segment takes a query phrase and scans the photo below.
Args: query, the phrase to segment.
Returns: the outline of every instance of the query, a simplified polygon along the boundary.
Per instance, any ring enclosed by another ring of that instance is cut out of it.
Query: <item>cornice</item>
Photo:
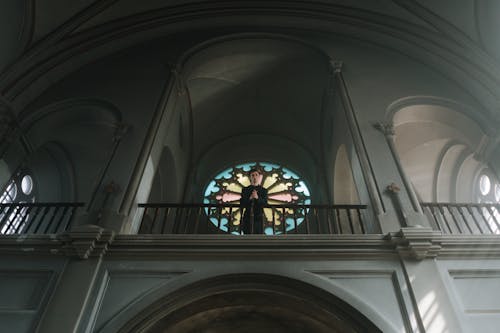
[[[197,260],[217,258],[260,259],[278,258],[292,260],[347,259],[360,258],[371,259],[394,258],[396,255],[391,244],[386,241],[382,235],[301,235],[271,236],[249,235],[242,237],[230,235],[149,235],[127,236],[121,235],[116,238],[108,254],[112,257],[160,257],[174,259],[193,259]]]
[[[441,245],[441,250],[439,254],[439,259],[500,259],[500,235],[465,235],[461,236],[449,235],[443,236],[436,239]]]
[[[0,256],[6,255],[26,256],[24,255],[32,256],[57,255],[63,243],[53,235],[4,235],[0,236]]]
[[[452,72],[462,72],[475,79],[480,85],[475,89],[489,91],[490,95],[496,96],[500,79],[500,68],[486,53],[472,45],[459,43],[445,35],[389,16],[363,10],[319,2],[259,1],[248,2],[222,1],[179,5],[140,14],[118,20],[72,35],[73,31],[87,19],[113,3],[111,0],[99,2],[42,41],[29,51],[0,78],[0,90],[12,101],[25,94],[27,89],[35,83],[44,84],[41,78],[51,74],[60,77],[66,75],[60,66],[71,59],[71,65],[65,71],[75,70],[73,66],[81,66],[100,54],[114,52],[118,49],[128,47],[142,41],[176,34],[197,28],[205,31],[210,28],[223,27],[222,20],[228,20],[230,26],[235,27],[258,28],[255,17],[259,15],[259,22],[267,29],[288,29],[341,34],[372,43],[377,43],[406,54],[411,57],[427,54],[435,61],[453,66]]]
[[[95,226],[83,226],[70,232],[58,235],[12,235],[0,237],[0,255],[27,256],[54,256],[87,259],[91,257],[104,257],[109,259],[140,260],[222,260],[226,259],[255,260],[279,259],[286,260],[378,260],[404,258],[416,260],[435,259],[475,260],[500,258],[500,235],[444,235],[429,228],[413,227],[404,228],[397,232],[381,235],[299,235],[271,236],[249,235],[244,237],[229,235],[116,235],[112,232]]]

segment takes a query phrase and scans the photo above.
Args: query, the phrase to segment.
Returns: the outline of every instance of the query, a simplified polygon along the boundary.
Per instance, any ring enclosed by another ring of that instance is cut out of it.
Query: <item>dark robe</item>
[[[250,185],[242,189],[240,204],[244,211],[241,225],[241,229],[244,234],[262,234],[264,230],[263,226],[264,222],[264,217],[263,208],[267,203],[268,194],[267,190],[261,186],[256,186]],[[250,199],[250,195],[254,189],[257,190],[258,199]]]

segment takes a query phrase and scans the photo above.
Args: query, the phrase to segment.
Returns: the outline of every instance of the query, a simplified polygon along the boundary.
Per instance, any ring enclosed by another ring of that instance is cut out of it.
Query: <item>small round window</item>
[[[479,184],[480,190],[482,195],[487,195],[490,191],[491,187],[491,183],[490,179],[487,175],[483,175],[480,177]]]
[[[496,203],[500,202],[500,184],[495,174],[489,168],[485,168],[481,173],[476,184],[476,191],[477,199],[479,203]]]
[[[31,176],[30,175],[26,175],[22,178],[21,183],[21,189],[24,194],[27,195],[31,194],[31,193],[33,189],[33,181]]]
[[[35,192],[33,178],[29,175],[27,170],[21,170],[12,176],[0,196],[0,203],[30,203],[35,202]],[[9,223],[5,223],[0,230],[0,234],[9,234],[18,233],[22,231],[27,220],[26,215],[29,211],[28,207],[24,207],[20,209],[16,208],[8,217],[2,214],[8,214],[7,211],[0,212],[0,220],[8,219]]]
[[[204,204],[239,204],[242,188],[251,184],[247,174],[252,168],[257,167],[263,171],[262,184],[268,191],[268,204],[272,207],[264,208],[264,214],[267,225],[264,229],[264,233],[268,235],[286,233],[296,228],[302,223],[307,212],[307,208],[294,209],[282,207],[278,205],[307,205],[311,204],[309,188],[297,173],[279,165],[267,162],[251,162],[230,167],[216,175],[208,184],[204,193]],[[206,212],[214,225],[221,230],[229,233],[240,234],[241,212],[237,206],[220,210],[207,208]]]

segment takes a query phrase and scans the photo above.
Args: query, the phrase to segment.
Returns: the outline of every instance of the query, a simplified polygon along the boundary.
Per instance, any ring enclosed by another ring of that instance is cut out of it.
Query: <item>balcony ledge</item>
[[[0,255],[20,255],[65,256],[83,259],[104,256],[113,258],[192,259],[226,258],[255,259],[281,258],[286,260],[337,259],[394,259],[400,257],[414,259],[436,258],[471,259],[488,259],[500,257],[500,237],[496,235],[444,235],[432,230],[413,230],[409,231],[405,228],[398,232],[382,235],[378,234],[364,235],[288,235],[274,236],[252,235],[243,236],[223,235],[115,235],[111,232],[98,227],[61,234],[33,235],[9,235],[0,237]]]

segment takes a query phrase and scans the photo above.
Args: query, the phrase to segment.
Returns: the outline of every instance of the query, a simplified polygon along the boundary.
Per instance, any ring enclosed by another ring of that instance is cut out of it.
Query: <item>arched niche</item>
[[[190,195],[195,202],[198,198],[202,198],[205,187],[212,178],[219,172],[228,167],[251,161],[266,161],[287,167],[297,172],[304,180],[308,185],[311,191],[313,200],[317,202],[322,198],[322,194],[324,184],[319,182],[316,172],[318,166],[310,152],[295,142],[279,137],[267,135],[258,135],[250,134],[232,137],[216,144],[202,156],[200,160],[196,163],[196,167],[192,190]]]
[[[66,149],[56,142],[48,142],[36,150],[28,159],[25,163],[24,167],[31,172],[36,192],[36,201],[43,202],[71,202],[77,199],[77,190],[75,180],[75,169],[70,155]]]
[[[212,177],[216,171],[230,165],[252,160],[267,160],[300,171],[311,185],[317,181],[309,181],[316,176],[321,167],[318,162],[323,154],[321,140],[324,94],[328,84],[330,66],[329,59],[324,53],[300,40],[273,34],[240,34],[227,36],[205,42],[188,51],[181,60],[182,77],[190,100],[192,127],[192,152],[193,160],[191,176],[195,178],[198,195],[206,181]],[[186,198],[193,198],[197,193],[187,193]],[[219,164],[214,167],[208,165],[214,163]],[[317,193],[326,191],[323,187]]]
[[[328,292],[303,282],[280,276],[257,274],[241,274],[220,276],[197,282],[171,293],[128,321],[118,332],[123,333],[141,332],[146,333],[236,332],[288,333],[303,332],[333,333],[366,332],[382,332],[366,317],[350,305]]]
[[[359,204],[359,198],[358,191],[355,184],[351,166],[345,145],[341,145],[337,151],[334,169],[334,182],[333,187],[334,199],[334,203],[339,204]]]
[[[70,196],[74,199],[85,201],[89,200],[89,196],[98,180],[99,174],[104,168],[112,150],[115,139],[116,130],[121,125],[122,119],[118,109],[106,101],[90,99],[72,99],[57,102],[20,115],[20,127],[25,139],[34,152],[43,151],[48,143],[58,146],[72,166],[72,172],[79,175],[74,186],[75,193]],[[44,173],[40,173],[39,181],[47,183],[47,187],[50,188],[50,182],[41,178]],[[25,160],[36,160],[37,156],[27,156]],[[69,197],[60,197],[58,201],[70,201]],[[32,172],[37,173],[36,166]]]
[[[456,202],[457,196],[458,174],[466,158],[471,156],[471,152],[466,145],[451,143],[444,147],[436,169],[435,193],[434,197],[437,202]],[[469,176],[463,175],[463,178],[472,179],[474,174],[467,175]],[[466,199],[466,201],[471,201],[472,197]]]
[[[153,179],[149,196],[148,202],[165,202],[174,203],[180,201],[177,174],[177,169],[174,157],[169,147],[164,147]]]
[[[406,174],[414,186],[418,196],[424,202],[438,201],[447,202],[454,202],[459,198],[465,201],[472,201],[472,196],[462,192],[470,192],[461,184],[471,184],[477,170],[470,169],[473,164],[477,167],[480,163],[471,163],[471,158],[475,159],[476,155],[489,131],[483,119],[474,119],[470,117],[464,107],[450,102],[445,103],[436,99],[420,100],[413,101],[421,103],[412,105],[406,104],[399,109],[391,109],[395,133],[394,139],[396,149]],[[467,162],[468,166],[463,164]]]

